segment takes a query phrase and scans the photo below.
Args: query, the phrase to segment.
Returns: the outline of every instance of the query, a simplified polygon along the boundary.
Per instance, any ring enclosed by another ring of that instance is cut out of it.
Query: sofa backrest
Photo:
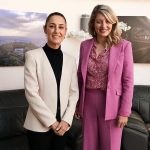
[[[19,135],[24,134],[25,129],[24,131],[23,125],[25,118],[28,106],[27,99],[26,101],[24,89],[19,89],[21,90],[14,90],[4,91],[0,91],[0,138],[4,138]]]
[[[138,112],[141,116],[145,122],[150,123],[150,86],[148,85],[135,85],[134,88],[133,102],[132,109]]]

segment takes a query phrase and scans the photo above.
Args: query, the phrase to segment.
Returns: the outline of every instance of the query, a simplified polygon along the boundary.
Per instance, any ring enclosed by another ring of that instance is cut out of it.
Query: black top
[[[56,117],[59,122],[61,120],[60,113],[60,89],[59,91],[60,87],[60,83],[62,71],[63,58],[63,54],[61,50],[61,47],[60,47],[57,49],[50,48],[47,44],[43,47],[45,54],[46,52],[46,55],[51,65],[56,79],[57,85],[57,112]]]

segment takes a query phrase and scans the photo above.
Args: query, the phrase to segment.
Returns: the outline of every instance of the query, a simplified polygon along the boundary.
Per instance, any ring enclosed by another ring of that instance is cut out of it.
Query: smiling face
[[[44,27],[44,31],[47,36],[48,44],[51,48],[55,48],[55,49],[59,48],[59,45],[60,47],[62,41],[64,40],[66,33],[67,30],[66,23],[65,19],[61,16],[57,15],[52,15],[54,16],[51,16]]]
[[[100,13],[99,12],[96,16],[94,24],[94,26],[97,38],[105,38],[109,35],[112,30],[112,23],[111,23],[107,20],[105,16]]]

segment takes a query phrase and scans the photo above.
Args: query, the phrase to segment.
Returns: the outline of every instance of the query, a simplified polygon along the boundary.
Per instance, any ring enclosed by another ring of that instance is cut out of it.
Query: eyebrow
[[[54,23],[49,23],[54,25],[56,24]],[[61,25],[66,25],[64,24],[58,24]]]

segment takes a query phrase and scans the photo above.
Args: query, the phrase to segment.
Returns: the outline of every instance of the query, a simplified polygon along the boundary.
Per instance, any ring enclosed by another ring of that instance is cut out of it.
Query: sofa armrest
[[[149,133],[148,129],[145,123],[140,115],[140,114],[135,111],[132,111],[132,113],[130,117],[129,118],[128,125],[127,123],[126,128],[129,128],[143,133],[148,135]]]
[[[24,89],[19,89],[21,90],[16,90],[0,91],[0,139],[3,138],[7,138],[11,137],[25,134],[25,129],[24,131],[23,125],[26,114],[26,113],[28,106],[27,99],[26,101]]]

